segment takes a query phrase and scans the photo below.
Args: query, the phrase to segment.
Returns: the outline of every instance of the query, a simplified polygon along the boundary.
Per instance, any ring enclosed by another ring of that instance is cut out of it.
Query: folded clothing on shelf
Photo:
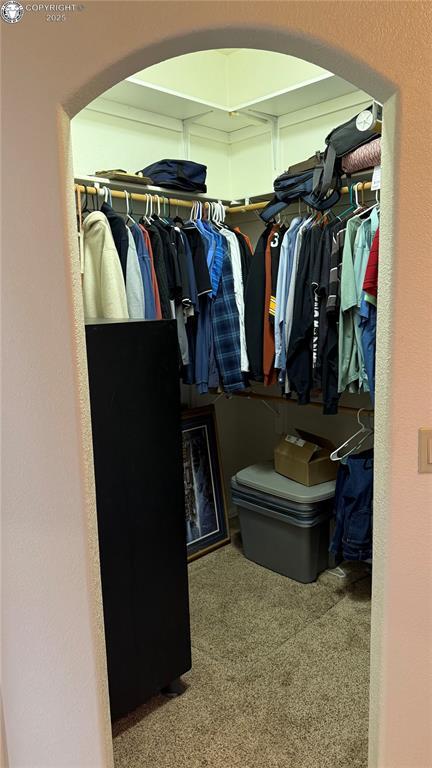
[[[381,161],[381,136],[359,147],[342,158],[342,170],[346,173],[350,174],[358,171],[370,169],[375,166],[380,165]]]

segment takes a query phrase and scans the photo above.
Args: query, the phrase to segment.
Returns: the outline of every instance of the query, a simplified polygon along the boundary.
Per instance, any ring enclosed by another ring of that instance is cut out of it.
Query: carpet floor
[[[170,699],[159,696],[113,726],[115,768],[367,768],[370,610],[370,579],[363,566],[351,564],[344,580],[326,571],[314,584],[302,585],[250,562],[242,554],[240,536],[236,533],[231,544],[189,565],[193,669],[183,678],[188,688],[180,698]]]

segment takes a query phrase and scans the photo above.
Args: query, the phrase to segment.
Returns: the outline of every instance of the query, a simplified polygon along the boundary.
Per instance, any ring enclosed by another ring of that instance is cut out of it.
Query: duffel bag
[[[262,219],[267,222],[289,205],[298,200],[302,200],[307,205],[319,211],[327,210],[337,203],[340,198],[341,180],[338,174],[334,176],[331,187],[323,194],[314,192],[314,180],[317,168],[321,172],[323,159],[321,153],[317,153],[306,160],[291,167],[277,178],[274,183],[275,196],[260,214]]]
[[[158,186],[192,192],[197,191],[206,193],[207,189],[205,182],[206,180],[207,166],[187,160],[163,159],[146,167],[137,173],[141,175],[150,177],[155,185]]]

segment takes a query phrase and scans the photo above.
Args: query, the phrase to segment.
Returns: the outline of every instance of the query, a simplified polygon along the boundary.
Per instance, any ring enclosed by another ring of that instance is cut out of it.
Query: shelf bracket
[[[183,151],[184,159],[189,160],[190,158],[190,132],[189,128],[191,124],[192,124],[201,118],[213,112],[213,110],[210,110],[188,118],[181,119],[182,127]]]
[[[280,134],[279,117],[266,113],[251,109],[247,109],[242,111],[259,123],[268,124],[271,128],[271,133],[273,164],[273,171],[277,174],[280,170]]]

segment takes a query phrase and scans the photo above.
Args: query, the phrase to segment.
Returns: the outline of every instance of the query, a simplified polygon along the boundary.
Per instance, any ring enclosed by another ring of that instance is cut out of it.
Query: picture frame
[[[188,563],[230,542],[228,519],[214,406],[207,406],[182,411],[182,439],[185,497],[185,511]]]

